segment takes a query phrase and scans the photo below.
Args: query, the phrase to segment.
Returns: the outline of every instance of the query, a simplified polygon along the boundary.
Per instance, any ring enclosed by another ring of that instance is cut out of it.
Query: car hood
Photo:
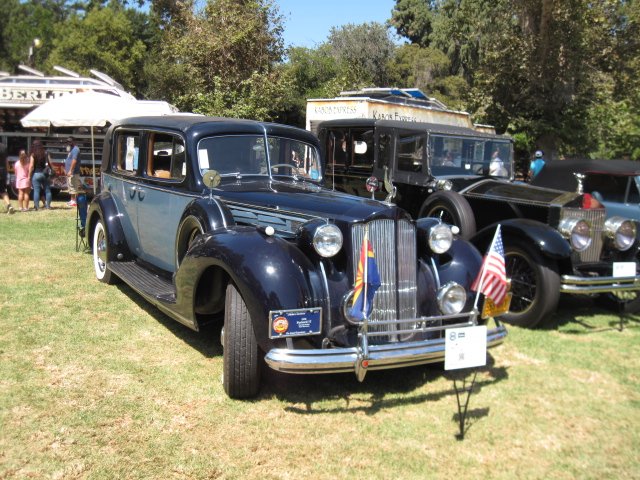
[[[283,215],[289,214],[303,217],[307,219],[316,218],[330,219],[350,223],[378,218],[396,218],[408,216],[403,210],[394,205],[386,204],[382,202],[354,196],[330,190],[308,182],[292,182],[273,180],[250,180],[243,178],[241,183],[237,182],[223,183],[214,191],[214,195],[218,196],[226,202],[232,209],[256,210],[266,210]]]
[[[465,182],[459,182],[453,181],[454,189],[466,197],[474,197],[498,200],[503,202],[520,203],[524,203],[529,205],[550,206],[581,206],[582,195],[571,192],[567,192],[546,188],[533,186],[525,183],[491,179],[484,179],[473,183]]]

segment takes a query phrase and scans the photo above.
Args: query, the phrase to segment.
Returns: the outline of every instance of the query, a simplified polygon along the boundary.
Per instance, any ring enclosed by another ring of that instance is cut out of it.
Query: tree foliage
[[[638,123],[636,99],[638,71],[638,2],[622,0],[490,0],[440,0],[427,2],[415,0],[397,0],[390,24],[420,48],[427,46],[444,52],[449,62],[449,75],[463,78],[467,87],[456,91],[462,93],[461,102],[478,120],[494,124],[501,131],[508,131],[520,138],[534,139],[530,148],[543,148],[550,155],[596,155],[608,157],[629,155],[637,159],[637,136],[633,132]],[[441,79],[435,77],[432,86],[438,91]]]
[[[84,17],[74,14],[60,26],[59,34],[54,42],[54,47],[47,61],[49,66],[58,64],[86,74],[89,68],[94,68],[104,72],[117,79],[128,89],[135,89],[137,81],[136,73],[141,70],[146,48],[143,42],[133,35],[132,21],[118,4],[104,8],[96,7],[89,11]]]
[[[380,23],[372,22],[358,25],[350,24],[340,27],[331,28],[327,43],[332,56],[342,72],[349,75],[351,84],[355,86],[372,86],[387,85],[389,80],[388,75],[388,64],[393,56],[395,47],[386,27]]]
[[[0,21],[1,44],[0,49],[0,61],[5,69],[14,70],[18,64],[28,64],[37,65],[49,56],[53,47],[53,42],[58,34],[57,28],[66,17],[67,11],[64,0],[46,0],[26,2],[20,2],[16,0],[0,0],[2,14]],[[39,46],[34,46],[34,39],[39,39]],[[30,47],[33,55],[29,58]]]
[[[313,48],[283,48],[283,20],[273,0],[0,0],[0,69],[13,72],[21,62],[49,72],[55,63],[86,74],[93,67],[114,77],[138,97],[169,100],[184,111],[272,120],[303,126],[307,98],[335,97],[341,91],[373,86],[417,87],[452,108],[469,111],[477,121],[492,124],[515,137],[517,148],[529,151],[540,147],[550,156],[640,157],[640,1],[631,0],[397,0],[387,26],[376,23],[351,24],[330,28],[325,42]],[[407,41],[400,46],[390,33],[391,29]],[[40,47],[31,49],[35,38],[40,39]]]
[[[282,59],[284,52],[281,17],[271,2],[266,0],[210,0],[201,11],[195,11],[188,2],[171,12],[171,19],[166,28],[153,62],[147,65],[148,76],[155,79],[149,90],[153,94],[170,93],[172,101],[182,109],[215,115],[230,115],[269,119],[274,117],[280,106],[281,91],[286,88],[286,83],[275,67]],[[257,98],[258,93],[265,98]]]

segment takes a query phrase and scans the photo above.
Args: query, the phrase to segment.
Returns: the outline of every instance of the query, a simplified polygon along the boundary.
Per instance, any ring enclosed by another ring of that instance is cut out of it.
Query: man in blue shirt
[[[532,160],[530,164],[528,177],[530,181],[537,176],[545,165],[545,161],[543,158],[543,152],[540,150],[536,150],[534,160]]]
[[[65,171],[68,181],[68,188],[70,196],[70,200],[67,205],[74,208],[77,205],[76,200],[77,193],[84,193],[82,182],[80,178],[80,149],[75,143],[74,137],[67,137],[67,150],[68,154],[65,163]]]

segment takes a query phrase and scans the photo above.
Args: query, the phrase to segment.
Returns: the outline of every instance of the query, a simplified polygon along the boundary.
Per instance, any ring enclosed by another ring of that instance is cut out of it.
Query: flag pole
[[[474,303],[474,309],[477,309],[478,301],[484,285],[486,268],[484,258],[483,260],[480,275],[480,281],[478,286],[476,295]],[[485,255],[485,258],[491,251],[500,232],[501,225],[498,224],[491,243]]]
[[[365,231],[363,244],[362,249],[364,251],[363,280],[363,295],[364,293],[363,302],[363,311],[366,323],[367,313],[367,291],[368,287],[367,283],[368,277],[368,223],[365,227]]]

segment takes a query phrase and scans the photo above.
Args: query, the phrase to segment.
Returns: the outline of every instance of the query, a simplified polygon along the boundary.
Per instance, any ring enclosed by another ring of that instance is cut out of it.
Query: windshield
[[[198,157],[199,167],[202,174],[209,170],[216,170],[221,176],[230,175],[259,175],[286,176],[317,181],[322,179],[318,151],[314,146],[301,141],[282,137],[267,137],[268,155],[265,146],[265,137],[257,135],[238,135],[236,136],[223,136],[206,138],[200,141],[198,147]]]
[[[429,135],[428,156],[432,174],[436,176],[459,175],[489,175],[508,178],[512,177],[512,145],[510,141],[497,139],[458,137],[449,136]]]

